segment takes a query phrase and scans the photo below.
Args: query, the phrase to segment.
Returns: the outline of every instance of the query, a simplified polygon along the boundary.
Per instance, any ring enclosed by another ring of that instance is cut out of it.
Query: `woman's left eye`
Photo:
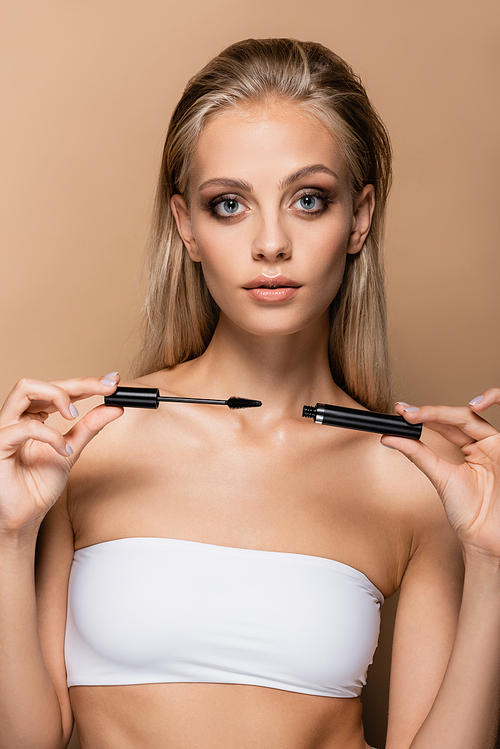
[[[299,199],[295,201],[293,205],[297,205],[302,212],[315,214],[320,213],[327,209],[328,203],[330,202],[326,196],[312,193],[308,193],[302,195]]]

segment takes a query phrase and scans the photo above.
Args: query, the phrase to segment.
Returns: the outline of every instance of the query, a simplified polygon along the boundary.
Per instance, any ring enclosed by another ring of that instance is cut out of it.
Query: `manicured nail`
[[[409,412],[414,413],[419,411],[419,408],[417,407],[409,407],[404,409],[405,412]]]
[[[112,372],[105,375],[104,378],[105,379],[112,379],[118,375],[118,374],[117,370],[116,372]]]
[[[79,416],[79,413],[76,407],[72,402],[69,407],[69,409],[73,417],[75,417],[75,418]]]
[[[396,405],[410,406],[410,404],[405,402],[396,402]]]
[[[476,397],[469,402],[469,405],[473,406],[477,405],[482,402],[482,401],[484,397],[485,396],[481,395],[477,397]]]
[[[71,446],[70,446],[67,442],[65,446],[66,447],[66,451],[70,457],[73,453],[74,452]]]
[[[106,386],[115,386],[117,382],[118,381],[110,379],[104,378],[100,380],[101,384],[105,385]]]

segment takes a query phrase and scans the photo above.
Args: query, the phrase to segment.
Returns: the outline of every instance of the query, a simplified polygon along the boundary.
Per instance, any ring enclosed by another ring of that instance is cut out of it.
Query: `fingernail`
[[[104,378],[100,380],[101,384],[105,385],[106,386],[115,386],[117,381],[115,380]]]
[[[482,402],[482,401],[484,397],[485,396],[481,395],[477,397],[476,397],[469,402],[469,405],[475,406]]]
[[[65,446],[66,447],[66,451],[70,457],[73,453],[74,452],[71,446],[70,446],[67,442]]]
[[[75,417],[75,418],[79,416],[79,413],[76,407],[72,402],[69,407],[69,409],[73,417]]]
[[[112,372],[105,375],[104,378],[105,379],[111,379],[117,376],[118,374],[117,370],[116,372]]]
[[[405,410],[403,411],[407,412],[412,412],[410,413],[418,412],[419,410],[419,408],[417,407],[411,407],[403,409]]]
[[[410,404],[405,402],[396,402],[396,405],[410,406]]]

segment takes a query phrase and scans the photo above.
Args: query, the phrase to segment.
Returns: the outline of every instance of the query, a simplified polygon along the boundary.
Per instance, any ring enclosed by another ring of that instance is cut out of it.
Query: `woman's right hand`
[[[44,423],[50,414],[58,412],[66,419],[73,421],[78,414],[73,402],[97,395],[108,396],[114,391],[119,378],[117,373],[113,380],[88,377],[49,382],[23,378],[14,387],[0,410],[0,534],[19,534],[31,530],[37,531],[42,520],[64,490],[69,472],[83,449],[103,427],[123,414],[122,408],[99,405],[88,412],[65,435]]]

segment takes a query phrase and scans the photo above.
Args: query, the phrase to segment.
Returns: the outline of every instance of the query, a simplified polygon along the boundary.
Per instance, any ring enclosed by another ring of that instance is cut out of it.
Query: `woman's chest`
[[[139,438],[126,455],[104,460],[87,460],[77,474],[70,490],[69,508],[75,532],[75,547],[79,548],[114,539],[144,536],[181,539],[237,548],[289,552],[333,559],[361,571],[387,596],[397,587],[408,558],[411,529],[397,499],[388,495],[388,484],[381,479],[366,447],[363,460],[352,449],[340,444],[336,450],[320,443],[301,445],[279,435],[272,440],[243,438],[228,440],[213,433],[210,439],[196,439],[188,435],[176,440],[155,441],[154,449]]]

